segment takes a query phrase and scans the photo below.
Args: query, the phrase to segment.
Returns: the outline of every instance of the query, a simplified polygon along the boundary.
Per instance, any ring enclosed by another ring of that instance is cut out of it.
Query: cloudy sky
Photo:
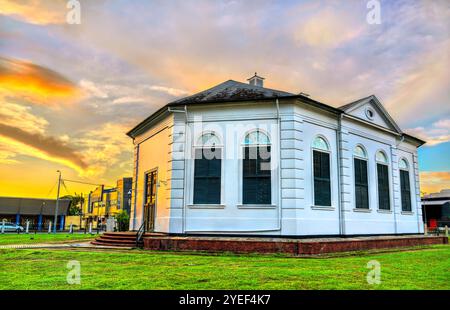
[[[422,190],[428,192],[450,187],[450,1],[381,1],[381,25],[371,25],[366,22],[367,0],[326,1],[212,0],[174,0],[148,1],[110,0],[81,1],[81,25],[71,25],[66,22],[68,0],[0,0],[0,196],[53,196],[57,169],[62,170],[65,178],[112,185],[120,176],[131,176],[132,142],[124,133],[167,102],[230,79],[244,81],[256,71],[266,78],[266,86],[296,93],[302,91],[327,104],[338,106],[374,93],[405,131],[428,141],[419,151]],[[63,192],[86,191],[93,188],[68,183]]]

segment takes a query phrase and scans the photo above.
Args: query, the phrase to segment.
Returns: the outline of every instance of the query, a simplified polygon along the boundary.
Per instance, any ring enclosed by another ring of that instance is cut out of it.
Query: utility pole
[[[61,175],[61,171],[59,170],[56,171],[59,173],[58,183],[57,194],[56,206],[55,211],[54,224],[54,228],[53,228],[55,235],[56,233],[57,220],[59,205],[59,199],[60,191]]]
[[[84,211],[84,200],[83,193],[81,193],[80,196],[81,197],[80,200],[80,204],[81,210],[79,216],[80,214],[79,228],[81,229],[82,224],[82,220]]]

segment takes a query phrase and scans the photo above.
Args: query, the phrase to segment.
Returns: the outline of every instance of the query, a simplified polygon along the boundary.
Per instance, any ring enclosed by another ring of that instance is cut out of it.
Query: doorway
[[[144,216],[144,223],[145,231],[152,232],[154,231],[155,216],[156,210],[156,201],[157,179],[157,171],[156,169],[146,173],[145,181],[145,193]]]

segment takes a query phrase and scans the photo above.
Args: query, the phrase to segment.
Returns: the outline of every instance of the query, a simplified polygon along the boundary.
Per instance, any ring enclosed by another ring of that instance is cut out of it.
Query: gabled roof
[[[365,97],[349,103],[341,106],[338,108],[341,109],[342,111],[346,111],[348,110],[352,107],[359,104],[359,103],[364,102],[364,103],[374,95],[370,95],[370,96]]]
[[[169,105],[174,105],[198,103],[211,102],[231,101],[238,100],[248,100],[273,98],[280,97],[293,96],[294,94],[286,92],[253,85],[243,83],[232,80],[228,80],[209,89],[181,99],[169,103]]]
[[[375,95],[370,95],[370,96],[363,98],[342,106],[338,108],[347,114],[351,114],[351,112],[366,104],[370,103],[374,105],[381,113],[380,116],[385,120],[387,124],[391,125],[392,127],[397,133],[402,134],[402,132],[400,128],[389,114]]]

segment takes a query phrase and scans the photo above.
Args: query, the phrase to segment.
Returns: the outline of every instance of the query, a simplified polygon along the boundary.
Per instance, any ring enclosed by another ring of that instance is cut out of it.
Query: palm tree
[[[68,215],[80,215],[82,211],[82,206],[84,202],[84,197],[81,195],[77,195],[75,192],[75,195],[67,195],[60,198],[62,199],[66,199],[71,201],[71,203],[68,211]]]

